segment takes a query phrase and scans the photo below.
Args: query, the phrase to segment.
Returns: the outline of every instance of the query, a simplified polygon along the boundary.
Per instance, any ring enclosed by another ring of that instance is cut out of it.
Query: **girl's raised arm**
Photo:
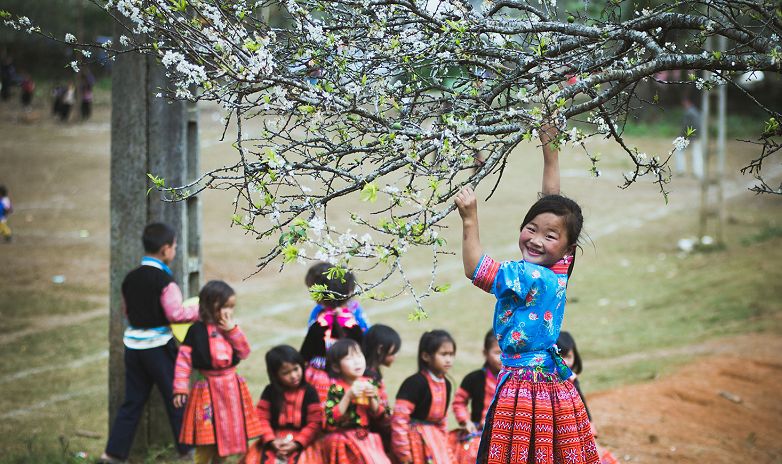
[[[463,227],[463,244],[462,248],[464,269],[466,277],[472,280],[475,270],[480,263],[483,253],[482,247],[480,243],[478,227],[477,202],[471,187],[466,187],[455,197],[455,201],[462,219]]]
[[[555,124],[545,123],[540,127],[540,140],[542,144],[542,148],[544,160],[544,164],[542,186],[542,194],[547,195],[560,194],[560,175],[558,159],[558,151],[553,142],[559,133],[558,129]]]

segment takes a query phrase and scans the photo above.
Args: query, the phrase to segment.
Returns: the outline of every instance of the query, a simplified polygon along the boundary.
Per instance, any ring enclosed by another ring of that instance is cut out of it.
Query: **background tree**
[[[541,123],[552,120],[562,129],[556,143],[581,146],[593,161],[592,174],[599,177],[598,156],[587,149],[590,137],[606,137],[615,141],[632,161],[635,168],[625,175],[623,189],[646,175],[667,199],[669,153],[647,155],[624,143],[623,128],[634,108],[657,103],[638,92],[645,81],[687,84],[702,90],[732,83],[735,75],[762,72],[777,74],[782,66],[782,8],[778,2],[734,0],[698,0],[669,3],[613,0],[566,9],[552,1],[486,0],[477,7],[463,0],[299,0],[247,2],[243,0],[93,0],[117,19],[130,19],[127,34],[109,48],[112,53],[145,53],[157,56],[176,83],[160,97],[219,102],[225,110],[226,135],[234,123],[237,163],[204,173],[195,183],[171,187],[151,172],[156,186],[169,192],[173,202],[213,187],[235,191],[234,223],[268,241],[271,249],[260,259],[260,269],[277,259],[286,262],[321,259],[365,270],[381,265],[387,270],[376,282],[360,284],[358,291],[380,298],[373,288],[398,272],[421,309],[421,298],[437,290],[433,276],[426,289],[414,289],[404,272],[402,256],[412,246],[432,247],[435,268],[442,243],[437,224],[455,208],[451,199],[464,185],[478,185],[492,172],[500,182],[504,166],[515,147],[526,140],[535,143]],[[749,95],[768,121],[754,136],[761,153],[744,169],[758,178],[757,192],[782,194],[760,175],[763,162],[779,150],[779,103],[760,101]],[[327,211],[347,195],[357,195],[374,206],[374,214],[349,213],[358,233],[329,226]],[[42,33],[28,18],[3,12],[7,24],[24,31]],[[723,36],[729,44],[724,51],[712,51],[707,40]],[[282,12],[274,21],[263,21],[265,8]],[[676,70],[692,71],[676,82],[665,76]],[[263,130],[250,131],[246,121],[261,119]],[[672,141],[672,150],[688,143],[685,137]]]

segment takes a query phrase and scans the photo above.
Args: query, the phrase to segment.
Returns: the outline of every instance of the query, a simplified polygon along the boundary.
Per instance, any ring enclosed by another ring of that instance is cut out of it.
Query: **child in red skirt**
[[[241,359],[246,359],[250,352],[250,347],[241,329],[235,324],[233,313],[236,298],[233,289],[224,282],[215,280],[207,283],[199,293],[199,306],[200,320],[190,327],[180,348],[176,362],[174,381],[174,404],[178,409],[186,405],[179,442],[195,445],[195,460],[197,464],[222,463],[225,456],[247,453],[247,440],[261,436],[261,425],[252,406],[252,399],[243,377],[237,373],[236,366]],[[188,394],[188,383],[192,368],[199,369],[199,377]]]
[[[324,451],[327,464],[391,464],[384,451],[381,437],[370,430],[372,421],[382,420],[389,412],[381,406],[377,396],[377,387],[369,378],[362,376],[367,366],[359,345],[353,339],[344,339],[335,343],[328,352],[328,368],[333,375],[334,381],[329,390],[324,412],[326,417],[325,426]]]
[[[285,345],[273,347],[266,355],[266,367],[271,384],[265,388],[257,405],[257,412],[261,425],[262,434],[239,464],[273,464],[277,462],[285,462],[289,464],[323,464],[323,458],[321,444],[317,439],[322,429],[322,420],[323,414],[317,392],[314,387],[306,383],[303,378],[304,362],[300,354],[292,347]]]
[[[453,410],[456,418],[461,428],[450,432],[449,437],[456,464],[475,464],[480,442],[480,434],[484,427],[485,417],[495,393],[497,382],[497,377],[502,367],[500,358],[502,353],[492,329],[485,335],[483,353],[485,360],[483,368],[472,372],[465,377],[456,393],[453,403]],[[468,403],[471,403],[472,413],[468,408]]]
[[[455,342],[448,332],[441,330],[434,330],[423,334],[419,343],[418,358],[418,372],[404,381],[397,395],[392,421],[392,452],[400,463],[425,464],[451,464],[454,459],[447,438],[447,411],[452,389],[450,381],[445,376],[452,366],[456,348]]]
[[[570,379],[572,373],[559,355],[556,343],[564,315],[566,286],[575,260],[574,254],[583,223],[581,209],[574,201],[559,195],[558,153],[554,146],[558,132],[555,126],[541,127],[544,160],[543,195],[530,209],[521,223],[519,245],[522,257],[520,261],[497,262],[482,252],[478,228],[477,201],[470,186],[463,189],[455,199],[463,224],[463,262],[465,274],[478,287],[496,297],[493,325],[495,335],[502,351],[502,366],[494,399],[488,411],[476,463],[502,464],[534,462],[538,464],[569,463],[598,464],[599,458],[584,405]]]

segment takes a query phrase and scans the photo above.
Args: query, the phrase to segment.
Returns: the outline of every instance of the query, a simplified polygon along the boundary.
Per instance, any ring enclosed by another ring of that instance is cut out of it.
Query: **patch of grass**
[[[96,294],[92,287],[81,285],[63,285],[62,288],[53,289],[49,291],[43,291],[30,289],[12,290],[6,290],[0,291],[0,313],[6,318],[20,318],[44,316],[52,316],[76,314],[96,309],[100,304],[77,297],[87,295]]]
[[[763,230],[757,233],[742,238],[741,243],[746,246],[748,246],[764,242],[775,237],[782,237],[782,226],[776,224],[772,222],[765,222]]]
[[[59,436],[57,441],[45,438],[39,435],[36,435],[26,441],[26,450],[21,452],[13,452],[9,455],[0,456],[0,464],[39,464],[43,463],[52,464],[82,464],[88,462],[86,458],[78,456],[71,448],[68,438],[63,436]]]
[[[655,358],[647,358],[636,360],[632,362],[601,369],[595,372],[586,371],[578,378],[584,391],[601,391],[638,383],[653,381],[659,377],[670,374],[692,361],[692,357],[684,355]]]

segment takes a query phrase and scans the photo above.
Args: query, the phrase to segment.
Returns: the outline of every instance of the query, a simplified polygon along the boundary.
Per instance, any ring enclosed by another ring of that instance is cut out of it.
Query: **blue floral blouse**
[[[514,368],[519,367],[534,369],[539,372],[558,374],[561,379],[568,379],[572,374],[560,357],[556,345],[564,315],[566,286],[568,281],[567,270],[573,257],[567,256],[550,268],[522,261],[497,262],[484,253],[473,277],[473,284],[496,297],[493,325],[495,335],[502,350],[502,366]]]

